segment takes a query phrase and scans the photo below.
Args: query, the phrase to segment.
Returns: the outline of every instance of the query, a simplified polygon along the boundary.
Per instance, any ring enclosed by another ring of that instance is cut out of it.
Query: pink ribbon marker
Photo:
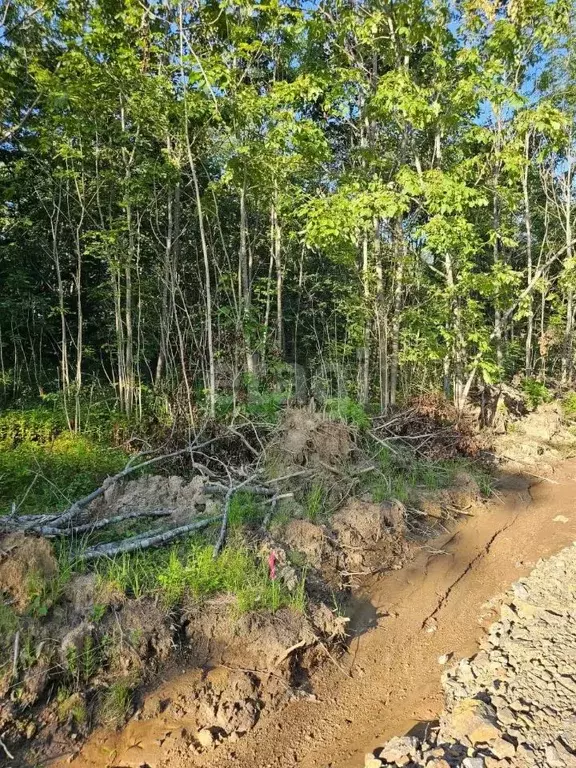
[[[276,575],[276,553],[272,550],[269,555],[268,562],[270,579],[275,581]]]

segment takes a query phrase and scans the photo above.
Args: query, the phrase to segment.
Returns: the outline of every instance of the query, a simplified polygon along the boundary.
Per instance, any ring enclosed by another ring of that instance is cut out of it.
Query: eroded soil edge
[[[576,522],[572,509],[575,490],[576,461],[559,466],[552,479],[531,488],[531,503],[526,484],[511,477],[500,502],[459,524],[456,531],[423,547],[413,563],[404,569],[375,577],[364,588],[348,654],[323,668],[313,679],[313,695],[288,701],[280,710],[263,714],[251,733],[238,742],[225,744],[212,752],[195,755],[153,749],[153,744],[164,747],[166,738],[182,740],[177,724],[161,714],[145,723],[133,722],[120,733],[97,734],[71,764],[84,767],[102,765],[103,755],[115,755],[113,766],[141,766],[154,754],[158,755],[154,765],[176,768],[192,765],[278,766],[350,768],[361,764],[366,749],[391,736],[436,719],[442,706],[438,657],[449,652],[459,657],[471,654],[495,612],[484,604],[532,568],[538,559],[554,553],[576,538]],[[181,678],[161,693],[170,698],[186,680]],[[559,516],[568,522],[554,522]]]

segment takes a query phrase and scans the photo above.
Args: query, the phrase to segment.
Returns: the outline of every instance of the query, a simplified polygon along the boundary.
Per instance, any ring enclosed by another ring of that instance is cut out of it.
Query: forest
[[[576,0],[0,0],[0,759],[11,765],[140,766],[343,767],[357,745],[364,768],[388,765],[367,751],[383,733],[407,724],[436,733],[442,666],[474,647],[493,597],[527,574],[528,567],[576,539],[573,505],[576,416]],[[519,725],[498,755],[526,755]],[[485,764],[467,745],[449,765]],[[547,683],[548,697],[573,700],[576,678],[561,691]],[[564,748],[566,714],[554,745]],[[568,657],[574,646],[547,642]],[[396,765],[417,765],[403,752]],[[533,765],[553,764],[548,752]],[[571,681],[560,665],[553,676]]]
[[[443,391],[461,409],[477,386],[521,380],[535,386],[550,380],[568,390],[575,373],[574,167],[576,160],[576,35],[572,0],[239,0],[4,0],[0,5],[0,393],[4,405],[41,397],[62,401],[69,428],[82,429],[82,402],[95,391],[107,391],[117,411],[135,419],[152,412],[166,423],[227,416],[240,408],[287,401],[333,400],[385,412],[418,392]]]

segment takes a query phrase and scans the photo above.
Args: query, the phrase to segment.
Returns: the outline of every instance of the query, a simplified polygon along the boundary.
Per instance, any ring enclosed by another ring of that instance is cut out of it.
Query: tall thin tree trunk
[[[210,262],[204,224],[204,216],[200,191],[189,131],[187,89],[187,79],[184,69],[184,27],[182,2],[178,2],[180,71],[185,90],[184,95],[184,126],[186,150],[193,183],[204,268],[205,284],[204,288],[205,302],[205,313],[208,359],[208,392],[209,412],[210,418],[215,418],[216,412],[216,384],[215,355],[212,322],[213,318]]]
[[[119,267],[110,265],[110,274],[114,303],[114,315],[116,346],[118,377],[118,398],[121,411],[125,409],[125,384],[126,380],[125,357],[124,328],[122,316],[121,284]]]
[[[380,234],[380,220],[374,219],[374,250],[376,274],[376,301],[375,310],[378,345],[378,365],[380,406],[381,412],[385,413],[388,409],[389,401],[388,360],[387,316],[384,289],[384,271],[382,259],[382,252]]]
[[[494,165],[492,182],[493,186],[492,209],[493,243],[493,262],[496,267],[500,261],[500,203],[498,195],[498,188],[500,172],[500,160],[499,155],[501,147],[501,116],[498,110],[496,121],[497,130],[495,142],[495,149],[497,156]],[[504,327],[503,314],[500,307],[500,297],[496,295],[495,302],[494,329],[494,337],[496,348],[496,360],[501,372],[502,372],[504,361],[504,353],[503,349],[504,339]]]
[[[68,423],[68,428],[71,429],[71,423],[68,411],[68,392],[70,385],[68,351],[68,343],[65,310],[64,291],[58,243],[59,220],[60,214],[60,198],[57,203],[54,201],[53,211],[50,219],[52,246],[52,257],[55,267],[57,284],[58,302],[58,307],[60,319],[60,360],[61,382],[65,415]]]
[[[208,386],[209,414],[211,418],[215,418],[216,412],[216,389],[215,356],[212,322],[213,321],[212,298],[210,263],[204,225],[204,217],[199,185],[194,161],[192,155],[190,143],[188,142],[189,161],[193,182],[199,229],[204,268],[205,288],[205,309],[208,361]]]
[[[75,431],[79,431],[81,415],[80,410],[80,399],[82,384],[83,335],[82,279],[82,255],[80,235],[80,231],[81,223],[76,229],[75,238],[76,256],[77,256],[75,280],[76,288],[77,321],[76,356],[75,391]]]
[[[173,220],[174,200],[173,192],[169,189],[167,203],[167,225],[162,274],[161,299],[161,306],[159,327],[160,335],[159,350],[154,380],[157,387],[160,383],[161,379],[168,355],[169,327],[169,296],[171,288],[171,266],[173,243],[173,236],[174,224]]]
[[[574,366],[574,290],[572,282],[573,276],[569,275],[566,296],[566,317],[561,364],[561,382],[569,386],[572,382]],[[568,154],[565,187],[564,218],[566,261],[571,266],[573,253],[572,214],[572,179],[573,159],[570,148]],[[570,131],[568,147],[572,147],[572,131]]]
[[[277,322],[277,344],[282,357],[284,353],[284,327],[283,304],[283,269],[281,247],[281,225],[279,221],[277,205],[278,197],[278,192],[276,188],[274,192],[274,197],[271,209],[271,226],[273,241],[273,251],[276,270],[276,300]]]
[[[274,257],[274,229],[271,219],[270,236],[270,246],[266,293],[265,312],[263,327],[262,348],[261,352],[262,356],[262,364],[265,360],[270,326],[270,322],[272,303],[272,289],[273,279]]]
[[[370,320],[368,316],[368,307],[370,295],[369,272],[369,259],[368,234],[365,230],[362,236],[362,244],[361,248],[362,256],[362,263],[361,270],[364,301],[364,310],[366,317],[364,321],[363,338],[363,345],[360,350],[359,359],[358,381],[359,389],[359,399],[362,404],[367,405],[369,401],[370,375]]]
[[[529,172],[529,163],[530,131],[527,131],[525,138],[525,165],[522,180],[524,207],[526,246],[527,272],[527,284],[530,285],[532,280],[533,272],[532,237],[532,229],[530,200],[528,184]],[[531,291],[528,295],[528,309],[527,324],[525,344],[525,373],[526,377],[531,377],[533,368],[532,351],[534,316],[533,297]]]
[[[255,357],[253,352],[249,326],[251,311],[251,281],[250,266],[248,257],[247,240],[246,184],[245,178],[240,190],[240,221],[239,244],[239,292],[240,320],[242,324],[247,370],[252,376],[256,370]]]
[[[394,231],[394,250],[396,259],[394,277],[392,322],[391,333],[390,376],[390,395],[389,400],[390,406],[396,405],[397,399],[401,320],[402,301],[406,248],[401,217],[396,217]]]

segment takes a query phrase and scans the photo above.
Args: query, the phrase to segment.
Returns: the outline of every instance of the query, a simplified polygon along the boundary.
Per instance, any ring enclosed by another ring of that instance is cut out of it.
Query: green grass
[[[371,482],[370,490],[375,502],[396,499],[404,503],[409,502],[418,490],[437,490],[453,486],[457,473],[465,472],[471,475],[477,482],[483,496],[487,496],[492,492],[494,480],[490,474],[480,466],[464,458],[438,461],[428,461],[416,457],[393,453],[382,446],[376,458],[380,471],[376,479]]]
[[[44,443],[26,439],[18,444],[6,439],[0,442],[0,514],[9,512],[14,501],[18,506],[18,511],[23,514],[44,513],[59,511],[100,485],[106,476],[120,470],[127,462],[127,454],[121,450],[109,448],[85,436],[68,433],[63,433]]]
[[[132,705],[132,696],[135,685],[135,681],[129,680],[124,681],[118,681],[114,683],[107,689],[103,693],[99,709],[99,719],[102,724],[112,727],[117,727],[123,724],[129,715]]]
[[[70,544],[67,539],[61,543],[57,543],[55,550],[58,567],[56,573],[48,579],[36,573],[32,572],[28,575],[27,588],[29,602],[27,609],[28,614],[36,618],[40,618],[47,615],[51,607],[59,601],[63,594],[66,586],[78,571],[77,564],[68,548]]]
[[[576,392],[571,391],[564,396],[562,400],[562,406],[565,416],[570,419],[576,419]]]
[[[236,609],[241,612],[259,609],[277,610],[282,607],[290,606],[300,610],[304,610],[304,590],[300,588],[291,593],[279,580],[270,580],[268,565],[245,545],[232,543],[225,547],[217,558],[213,558],[213,546],[193,539],[169,549],[123,555],[113,559],[97,563],[96,569],[101,587],[115,589],[137,598],[148,595],[159,596],[167,606],[174,606],[187,596],[199,602],[219,594],[234,596]]]
[[[306,495],[304,502],[304,508],[305,514],[308,520],[313,523],[317,523],[320,519],[325,509],[326,501],[326,491],[322,484],[318,483],[314,483]]]
[[[80,693],[73,693],[68,687],[64,686],[59,689],[56,697],[57,709],[57,716],[60,723],[65,723],[73,720],[77,726],[83,725],[87,720],[87,711],[85,703]]]
[[[334,419],[353,425],[360,429],[367,429],[370,425],[370,419],[365,410],[362,404],[349,397],[343,397],[339,398],[331,398],[326,400],[324,405],[327,415]]]
[[[12,652],[14,635],[19,626],[19,619],[12,607],[8,605],[0,599],[0,676],[2,676],[4,666],[9,664]]]
[[[233,528],[247,525],[252,526],[260,525],[265,516],[267,510],[257,496],[249,492],[239,491],[232,496],[230,505],[228,518],[229,526]]]
[[[529,407],[533,409],[537,408],[540,404],[549,402],[553,399],[553,395],[543,382],[533,378],[525,378],[522,382],[521,387]]]

